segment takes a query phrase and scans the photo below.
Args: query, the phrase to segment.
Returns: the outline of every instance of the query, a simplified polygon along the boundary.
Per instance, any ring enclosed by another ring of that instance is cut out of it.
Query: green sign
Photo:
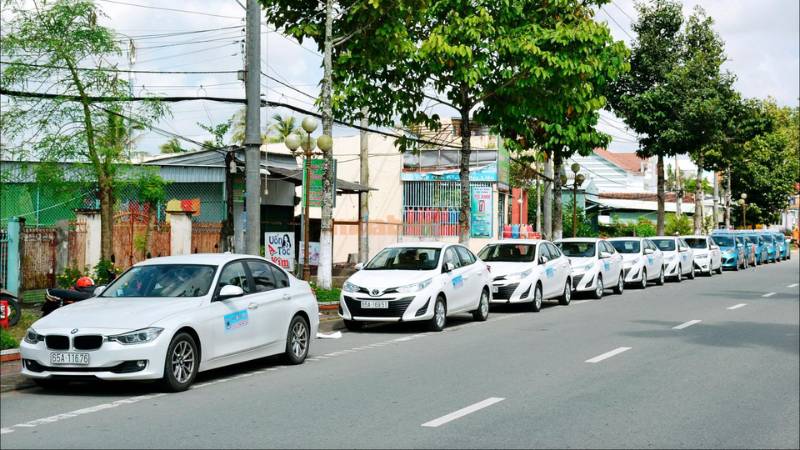
[[[471,237],[492,238],[493,212],[493,195],[491,186],[483,186],[479,185],[471,187],[471,221],[470,223]]]
[[[312,159],[308,161],[309,165],[310,184],[309,197],[309,207],[320,207],[322,206],[324,166],[325,162],[323,159]],[[303,176],[303,187],[306,182],[306,172],[304,169]],[[334,160],[333,170],[334,172],[334,179],[335,181],[336,167],[336,161]],[[306,192],[305,187],[303,189],[303,201],[305,201],[305,194]],[[334,194],[334,207],[336,202]],[[334,192],[336,187],[334,180]]]

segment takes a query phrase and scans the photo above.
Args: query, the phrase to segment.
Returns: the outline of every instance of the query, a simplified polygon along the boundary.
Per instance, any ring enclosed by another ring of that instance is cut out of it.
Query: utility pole
[[[718,202],[719,195],[718,176],[718,172],[715,171],[713,174],[713,195],[712,214],[713,218],[712,225],[712,230],[718,228],[719,221],[718,220]]]
[[[359,237],[359,250],[358,261],[365,263],[369,258],[369,192],[359,193],[360,204]],[[368,127],[369,123],[367,116],[368,111],[366,107],[361,108],[362,117],[361,122],[362,131],[360,133],[360,183],[364,186],[369,186],[369,147],[368,143],[369,135],[364,129]]]
[[[321,210],[320,250],[318,272],[318,284],[323,290],[332,288],[333,244],[332,215],[333,215],[334,185],[335,171],[334,167],[333,148],[325,156],[323,183],[323,192]],[[323,133],[329,136],[333,136],[332,98],[332,56],[333,38],[332,34],[333,16],[333,0],[325,0],[325,23],[323,57],[323,77],[321,89],[321,109]]]
[[[552,240],[553,238],[553,230],[552,226],[553,222],[553,182],[555,179],[552,157],[549,153],[545,153],[546,158],[544,172],[545,177],[542,209],[542,213],[544,217],[542,233],[545,239]]]
[[[260,28],[261,9],[257,0],[247,0],[246,21],[246,77],[245,81],[247,102],[246,107],[245,147],[246,191],[246,231],[245,250],[247,254],[260,255],[261,193],[261,186],[260,165],[261,161],[260,148],[261,144],[260,127],[260,41],[261,37]]]

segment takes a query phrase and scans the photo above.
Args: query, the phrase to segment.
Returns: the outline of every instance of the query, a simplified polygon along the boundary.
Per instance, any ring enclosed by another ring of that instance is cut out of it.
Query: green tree
[[[110,29],[98,25],[98,17],[103,14],[92,2],[84,0],[60,0],[31,8],[29,3],[21,0],[5,1],[0,44],[3,60],[8,62],[0,78],[0,88],[9,98],[3,109],[2,133],[5,141],[19,143],[13,157],[50,161],[80,161],[88,163],[98,187],[101,213],[101,257],[106,260],[112,257],[114,188],[119,163],[127,161],[124,154],[126,145],[118,129],[130,129],[132,123],[116,119],[129,107],[123,105],[130,92],[128,83],[108,68],[114,68],[107,61],[120,53],[117,39]],[[133,122],[143,126],[165,115],[164,107],[156,102],[139,102],[129,114],[138,118]],[[37,88],[56,97],[8,95]],[[98,102],[97,96],[120,100]]]
[[[286,137],[294,133],[305,134],[305,130],[298,126],[298,122],[294,116],[285,117],[278,113],[275,113],[272,117],[273,122],[268,129],[275,134],[269,137],[271,142],[283,142]]]
[[[664,158],[686,150],[675,145],[683,136],[680,113],[681,104],[685,99],[675,81],[673,74],[679,68],[684,51],[684,39],[681,29],[683,23],[682,4],[675,0],[654,0],[648,3],[637,4],[639,17],[631,26],[637,38],[632,43],[629,72],[621,76],[613,83],[609,98],[610,109],[625,121],[628,126],[640,135],[638,155],[644,158],[657,157],[657,233],[662,234],[665,228],[665,193]]]
[[[233,118],[218,124],[204,124],[200,122],[196,122],[198,126],[212,135],[212,140],[204,140],[202,144],[205,149],[212,149],[225,147],[225,136],[231,128],[233,124]]]
[[[664,235],[687,235],[692,233],[692,224],[688,216],[684,214],[680,215],[670,213],[666,217],[666,221]]]
[[[159,146],[160,152],[163,154],[170,154],[183,153],[189,151],[182,147],[180,142],[178,138],[174,137]]]

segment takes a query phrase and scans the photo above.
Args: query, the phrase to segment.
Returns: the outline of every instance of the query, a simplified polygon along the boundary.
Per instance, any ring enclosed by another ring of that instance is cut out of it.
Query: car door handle
[[[248,305],[248,309],[250,310],[254,310],[258,308],[260,306],[256,303],[251,303]]]
[[[282,299],[285,300],[290,300],[291,298],[291,297],[288,293],[284,293],[282,296]]]

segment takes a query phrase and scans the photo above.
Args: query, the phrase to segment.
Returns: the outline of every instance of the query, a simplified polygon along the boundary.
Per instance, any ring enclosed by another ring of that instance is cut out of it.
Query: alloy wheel
[[[291,350],[295,357],[302,358],[305,354],[308,343],[308,332],[304,321],[300,320],[295,323],[292,329],[291,344]]]
[[[442,328],[444,326],[445,318],[445,308],[443,302],[437,302],[435,309],[435,318],[436,324],[438,328]]]
[[[186,383],[190,378],[194,370],[195,359],[194,358],[194,351],[187,341],[184,340],[178,343],[175,347],[171,356],[173,376],[178,383]]]

